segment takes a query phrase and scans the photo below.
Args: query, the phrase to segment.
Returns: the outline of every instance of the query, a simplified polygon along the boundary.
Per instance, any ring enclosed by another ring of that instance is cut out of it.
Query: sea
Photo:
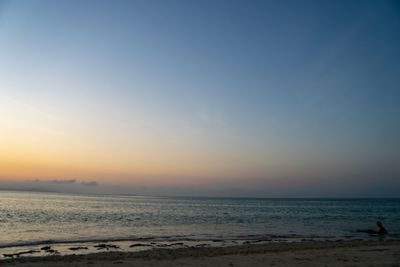
[[[192,197],[163,197],[120,195],[79,195],[55,193],[0,191],[0,251],[1,257],[12,257],[21,252],[32,251],[38,255],[44,255],[49,252],[44,247],[52,247],[52,253],[71,254],[113,249],[141,250],[156,247],[227,245],[263,242],[298,242],[312,240],[381,239],[381,236],[358,232],[359,229],[376,229],[376,221],[382,221],[389,234],[384,239],[400,239],[400,198],[384,199],[326,199],[272,198],[214,198]],[[103,244],[115,244],[108,247]]]

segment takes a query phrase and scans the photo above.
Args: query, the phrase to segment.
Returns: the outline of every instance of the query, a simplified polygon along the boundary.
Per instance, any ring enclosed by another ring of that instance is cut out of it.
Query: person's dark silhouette
[[[384,226],[383,226],[382,222],[378,221],[376,222],[378,223],[376,223],[379,229],[378,231],[370,229],[364,230],[358,230],[358,232],[362,232],[366,233],[371,234],[386,235],[388,233]]]
[[[387,234],[387,231],[384,227],[382,223],[383,222],[377,221],[377,225],[379,229],[378,232],[378,234],[385,235],[383,234]]]

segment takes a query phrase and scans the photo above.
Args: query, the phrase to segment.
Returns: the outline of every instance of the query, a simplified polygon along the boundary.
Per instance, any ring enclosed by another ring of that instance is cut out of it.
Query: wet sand
[[[158,249],[136,252],[104,252],[85,255],[52,256],[42,257],[27,257],[4,260],[0,263],[1,266],[55,266],[59,267],[70,266],[158,266],[188,266],[192,267],[199,266],[278,266],[400,266],[400,241],[316,241],[312,242],[256,244],[213,248],[206,247],[170,249]]]

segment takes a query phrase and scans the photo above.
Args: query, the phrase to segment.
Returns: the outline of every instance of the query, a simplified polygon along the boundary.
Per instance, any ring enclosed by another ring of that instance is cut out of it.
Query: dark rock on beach
[[[73,251],[80,250],[86,250],[89,248],[87,247],[80,246],[78,247],[70,247],[69,249]]]
[[[20,257],[18,256],[29,254],[39,253],[41,251],[35,250],[30,250],[28,251],[24,251],[16,253],[10,254],[3,254],[4,257],[9,258]]]
[[[120,247],[116,245],[110,244],[100,244],[93,246],[99,250],[104,249],[108,250],[111,249],[120,249]]]

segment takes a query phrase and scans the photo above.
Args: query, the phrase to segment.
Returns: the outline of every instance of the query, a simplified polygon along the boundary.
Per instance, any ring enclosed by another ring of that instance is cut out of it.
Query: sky
[[[48,188],[68,186],[98,188],[98,192],[144,193],[179,195],[293,197],[391,197],[400,195],[400,7],[399,1],[225,1],[163,0],[139,1],[101,1],[0,0],[0,188]]]

